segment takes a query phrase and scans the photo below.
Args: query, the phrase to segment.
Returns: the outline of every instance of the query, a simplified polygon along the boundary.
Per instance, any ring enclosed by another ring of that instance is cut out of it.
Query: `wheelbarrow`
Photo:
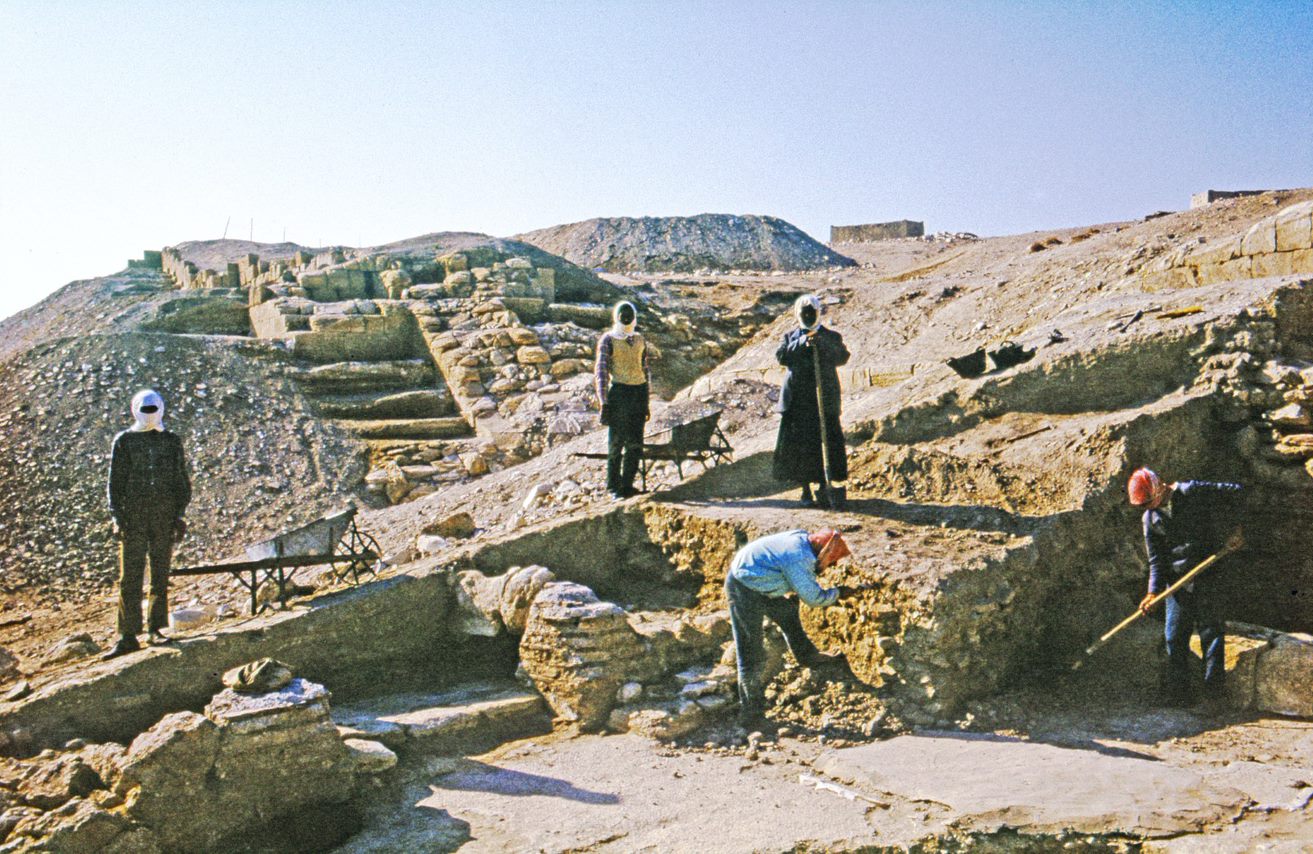
[[[245,561],[177,568],[171,571],[170,576],[179,576],[230,573],[250,593],[251,614],[257,614],[274,603],[259,601],[259,590],[268,581],[277,587],[276,600],[280,608],[285,608],[294,574],[299,569],[311,566],[330,565],[334,579],[357,587],[364,578],[375,576],[381,564],[381,551],[375,538],[358,528],[356,521],[357,507],[352,506],[245,548]]]

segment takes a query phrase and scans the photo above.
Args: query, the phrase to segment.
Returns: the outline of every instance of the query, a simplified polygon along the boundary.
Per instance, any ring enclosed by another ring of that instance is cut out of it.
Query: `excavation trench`
[[[698,486],[472,544],[463,551],[398,567],[392,576],[356,590],[320,595],[286,612],[254,618],[166,649],[57,674],[28,697],[0,708],[6,752],[24,756],[77,739],[124,744],[163,725],[205,727],[198,715],[220,688],[220,673],[266,655],[332,692],[333,722],[398,749],[466,753],[487,745],[476,734],[530,735],[555,725],[675,738],[722,718],[733,708],[733,670],[721,583],[734,552],[755,536],[781,529],[837,524],[847,532],[855,557],[823,574],[823,584],[869,584],[870,591],[831,609],[804,609],[804,624],[823,650],[845,654],[852,676],[825,682],[791,668],[768,693],[782,717],[862,735],[885,705],[911,724],[946,725],[970,703],[1029,680],[1072,691],[1078,684],[1056,679],[1100,631],[1131,611],[1145,584],[1138,519],[1124,504],[1123,480],[1134,466],[1151,460],[1167,477],[1241,481],[1250,487],[1250,550],[1224,570],[1232,618],[1298,630],[1313,626],[1306,560],[1313,538],[1308,512],[1313,483],[1302,468],[1279,460],[1263,437],[1272,407],[1307,388],[1266,363],[1308,359],[1311,302],[1299,291],[1283,320],[1168,341],[1163,355],[1194,359],[1199,369],[1149,381],[1138,397],[1123,389],[1115,411],[1074,407],[1042,413],[997,407],[948,429],[906,422],[853,449],[850,512],[801,511],[773,497],[700,494]],[[1139,634],[1111,652],[1141,671],[1157,650],[1151,635]],[[763,466],[758,454],[701,480],[705,491],[741,475],[755,484]],[[336,789],[329,802],[351,802],[351,791]],[[1264,346],[1254,327],[1272,332]]]

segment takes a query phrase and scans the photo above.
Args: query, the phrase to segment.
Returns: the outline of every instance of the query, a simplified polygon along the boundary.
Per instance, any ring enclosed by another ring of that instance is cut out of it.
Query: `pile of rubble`
[[[0,817],[0,851],[109,852],[230,850],[286,834],[322,835],[318,842],[340,840],[354,829],[344,822],[335,827],[325,812],[295,831],[300,822],[286,821],[310,810],[347,802],[353,795],[359,782],[397,762],[387,749],[372,742],[344,743],[329,715],[329,695],[323,686],[287,675],[280,688],[245,694],[229,688],[216,695],[202,713],[180,712],[167,715],[128,744],[71,742],[62,750],[46,750],[31,759],[0,760],[0,793],[5,801]]]

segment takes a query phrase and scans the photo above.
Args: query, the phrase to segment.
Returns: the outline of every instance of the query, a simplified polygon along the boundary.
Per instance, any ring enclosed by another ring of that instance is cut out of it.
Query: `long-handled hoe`
[[[1178,580],[1151,600],[1143,610],[1139,608],[1128,617],[1104,634],[1085,650],[1084,656],[1076,661],[1072,666],[1073,671],[1078,670],[1092,654],[1103,646],[1114,636],[1143,616],[1151,609],[1170,595],[1190,582],[1224,556],[1236,550],[1238,547],[1225,546],[1220,550],[1202,561]]]

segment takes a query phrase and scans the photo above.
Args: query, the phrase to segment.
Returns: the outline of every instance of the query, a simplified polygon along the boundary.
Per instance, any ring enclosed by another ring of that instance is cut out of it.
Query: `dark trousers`
[[[1189,644],[1192,633],[1198,632],[1204,660],[1204,688],[1208,696],[1219,696],[1225,681],[1225,623],[1215,603],[1216,597],[1208,595],[1197,589],[1192,592],[1181,589],[1166,599],[1165,637],[1168,662],[1165,683],[1167,699],[1181,702],[1188,698],[1192,682],[1191,674],[1192,660]]]
[[[738,681],[738,693],[742,715],[760,715],[765,705],[763,680],[765,659],[763,618],[768,617],[782,630],[790,650],[801,665],[811,665],[819,659],[820,653],[803,628],[799,615],[800,603],[796,598],[771,598],[751,589],[728,574],[725,585],[735,646]]]
[[[607,394],[608,427],[607,489],[615,494],[632,490],[642,457],[643,436],[648,413],[648,385],[629,385],[612,383]]]
[[[124,528],[120,549],[119,605],[117,619],[119,637],[134,637],[142,631],[142,614],[141,603],[146,562],[150,563],[149,630],[154,631],[166,628],[168,624],[168,605],[167,588],[173,548],[174,520],[170,517],[146,519]]]

